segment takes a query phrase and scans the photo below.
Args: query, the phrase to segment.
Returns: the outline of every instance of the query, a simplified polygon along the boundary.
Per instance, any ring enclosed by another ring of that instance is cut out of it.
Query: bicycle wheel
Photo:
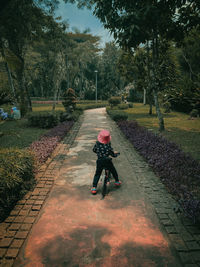
[[[105,170],[105,174],[102,181],[102,200],[104,198],[107,193],[107,184],[109,175],[109,171],[107,170]]]

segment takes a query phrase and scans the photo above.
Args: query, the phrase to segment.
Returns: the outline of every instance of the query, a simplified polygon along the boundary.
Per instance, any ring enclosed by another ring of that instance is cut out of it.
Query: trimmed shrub
[[[123,121],[124,122],[118,122],[118,126],[134,146],[137,151],[141,154],[166,186],[168,188],[169,192],[176,196],[181,208],[187,216],[193,219],[193,221],[200,219],[200,164],[196,161],[189,155],[183,152],[176,144],[169,141],[163,137],[150,132],[144,127],[138,125],[136,121],[131,121],[127,122]]]
[[[111,117],[114,121],[124,121],[128,119],[128,115],[126,113],[122,113],[118,112],[119,113],[112,114]]]
[[[49,112],[43,111],[45,112],[33,112],[29,114],[28,114],[27,118],[30,125],[31,126],[43,128],[51,128],[57,125],[60,119],[59,117],[59,113],[53,112]]]
[[[62,102],[63,106],[64,106],[66,111],[69,113],[73,111],[75,109],[76,105],[76,96],[75,92],[72,88],[68,88],[64,94],[63,95],[64,100]]]
[[[129,108],[133,108],[133,103],[128,103]]]
[[[117,107],[122,110],[127,109],[129,108],[128,104],[119,104]]]
[[[110,117],[115,121],[120,121],[127,120],[128,118],[128,114],[122,111],[117,110],[113,110],[108,108],[106,110]]]
[[[116,106],[121,103],[121,98],[119,97],[111,97],[108,101],[111,107]]]
[[[23,150],[11,148],[9,149],[4,149],[0,150],[0,222],[4,220],[7,216],[18,200],[22,198],[26,192],[32,188],[35,182],[34,175],[34,155],[27,150]]]
[[[197,109],[194,109],[190,112],[190,116],[193,117],[198,117],[198,115],[199,113]]]
[[[82,110],[76,110],[72,113],[71,118],[73,121],[77,121],[78,120],[80,116],[83,112]]]
[[[66,112],[60,111],[59,114],[59,121],[62,122],[69,120],[70,120],[70,115]]]

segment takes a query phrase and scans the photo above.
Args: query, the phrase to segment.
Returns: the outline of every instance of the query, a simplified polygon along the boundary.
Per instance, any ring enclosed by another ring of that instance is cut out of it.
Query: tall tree
[[[121,46],[131,50],[143,43],[144,45],[147,41],[151,41],[153,64],[151,80],[157,114],[159,119],[159,129],[164,131],[164,122],[162,114],[160,110],[158,99],[158,90],[159,92],[157,72],[159,61],[159,38],[164,38],[168,40],[174,39],[179,40],[183,37],[184,33],[199,23],[200,15],[200,10],[199,1],[191,0],[177,0],[173,1],[147,0],[143,1],[137,0],[132,1],[116,0],[104,0],[100,1],[96,0],[79,0],[79,5],[90,4],[95,4],[94,14],[99,18],[106,28],[107,28],[113,33],[116,40]],[[71,0],[70,2],[75,2]]]
[[[124,81],[123,77],[120,77],[120,75],[117,65],[118,67],[118,62],[120,57],[121,51],[122,50],[113,43],[115,42],[109,42],[111,43],[106,43],[105,48],[104,48],[100,57],[99,66],[99,74],[98,72],[99,80],[99,95],[104,99],[108,99],[109,97],[121,94],[124,86]]]
[[[52,12],[54,7],[59,2],[55,0],[51,1],[46,0],[42,1],[30,0],[29,1],[23,0],[7,0],[9,1],[2,0],[0,6],[0,38],[1,52],[3,53],[5,48],[10,50],[17,57],[19,62],[16,70],[16,74],[18,82],[18,87],[20,91],[20,103],[22,115],[26,112],[26,99],[25,95],[28,95],[28,93],[24,75],[24,69],[25,63],[24,59],[29,43],[39,35],[46,29],[46,22],[48,10]],[[46,7],[46,9],[42,8]]]

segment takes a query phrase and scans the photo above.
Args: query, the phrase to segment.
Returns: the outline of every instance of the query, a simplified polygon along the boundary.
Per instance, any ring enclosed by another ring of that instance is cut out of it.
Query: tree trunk
[[[152,103],[149,103],[149,115],[152,115]]]
[[[146,89],[144,89],[143,94],[143,104],[146,105]]]
[[[22,56],[18,55],[19,60],[20,58],[21,64],[19,67],[17,73],[16,72],[17,76],[18,86],[20,94],[20,108],[22,118],[27,112],[28,110],[28,95],[26,94],[27,92],[26,83],[24,75],[24,70],[25,66],[24,59]]]
[[[18,81],[20,92],[20,108],[22,118],[25,114],[26,114],[28,109],[25,95],[26,90],[25,88],[25,84],[23,70],[24,67],[23,66],[20,72],[19,72],[17,76],[18,76]],[[22,63],[23,65],[25,64],[23,63]]]
[[[25,86],[25,90],[27,98],[28,104],[28,111],[32,112],[32,103],[29,93],[27,86]]]
[[[157,92],[159,89],[156,83],[157,78],[156,75],[156,68],[158,68],[158,59],[159,55],[158,48],[158,37],[156,31],[154,33],[153,43],[152,41],[153,47],[153,77],[154,75],[153,80],[154,80],[153,89],[154,100],[156,109],[157,117],[158,115],[159,125],[159,131],[163,131],[165,129],[164,125],[164,121],[163,116],[160,110],[158,97]]]
[[[12,92],[13,93],[14,103],[17,104],[16,93],[14,86],[12,77],[10,69],[6,60],[5,52],[4,49],[4,45],[2,40],[0,40],[0,45],[2,49],[1,52],[3,57],[5,61],[5,67],[7,72],[9,85]]]
[[[156,90],[153,90],[154,98],[155,105],[157,114],[159,121],[159,131],[161,131],[165,130],[164,124],[164,120],[161,112],[160,109],[158,98],[158,96]]]
[[[59,86],[58,88],[59,81],[58,80],[54,82],[55,86],[54,84],[54,98],[53,103],[52,110],[55,111],[57,98],[58,92],[59,88],[58,90]]]
[[[53,102],[52,111],[55,111],[56,103],[57,94],[57,90],[55,88],[54,94],[54,98]]]

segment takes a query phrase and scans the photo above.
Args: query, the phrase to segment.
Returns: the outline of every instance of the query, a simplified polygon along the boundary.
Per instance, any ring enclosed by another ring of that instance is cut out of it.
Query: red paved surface
[[[132,201],[123,207],[117,202],[113,203],[114,199],[111,196],[104,200],[100,200],[97,196],[88,197],[83,190],[77,190],[76,187],[68,186],[65,188],[55,188],[49,199],[39,220],[35,225],[24,251],[24,255],[26,259],[20,262],[28,266],[127,266],[168,266],[173,263],[173,257],[169,249],[168,244],[156,223],[149,219],[146,210],[145,205],[143,201]]]
[[[111,187],[111,191],[107,197],[103,200],[100,199],[100,195],[92,196],[89,191],[95,169],[95,158],[91,151],[96,136],[98,132],[97,128],[109,128],[103,112],[93,113],[92,119],[90,115],[92,111],[88,111],[75,143],[61,169],[59,177],[56,181],[48,198],[20,254],[15,262],[15,266],[50,266],[54,267],[59,266],[89,266],[121,267],[180,266],[179,262],[172,252],[167,239],[162,233],[158,220],[149,203],[147,203],[142,192],[140,192],[130,168],[125,161],[123,154],[117,164],[120,176],[124,178],[122,187],[117,189]],[[118,138],[113,131],[112,143],[117,145]]]

